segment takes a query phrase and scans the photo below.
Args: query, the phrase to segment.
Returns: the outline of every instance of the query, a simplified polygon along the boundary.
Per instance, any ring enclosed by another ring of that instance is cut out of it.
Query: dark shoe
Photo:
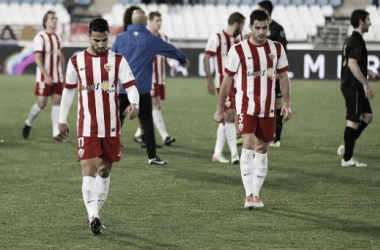
[[[169,162],[161,160],[159,157],[156,157],[152,159],[148,159],[148,164],[151,165],[164,165],[169,163]]]
[[[101,222],[99,218],[97,217],[93,218],[93,219],[90,224],[90,228],[93,233],[93,234],[98,235],[102,233],[103,227]]]
[[[65,142],[69,141],[68,140],[68,137],[60,133],[58,136],[54,137],[53,138],[54,141]]]
[[[177,140],[173,137],[168,137],[170,136],[166,137],[164,144],[167,146],[168,146],[175,142]]]
[[[23,129],[22,131],[22,135],[24,139],[27,139],[29,136],[31,128],[32,127],[25,124]]]

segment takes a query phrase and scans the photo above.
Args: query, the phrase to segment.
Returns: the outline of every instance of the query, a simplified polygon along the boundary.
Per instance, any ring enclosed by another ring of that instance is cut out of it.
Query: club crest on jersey
[[[78,151],[78,155],[81,159],[83,157],[84,153],[84,149],[82,148],[81,147]]]
[[[275,57],[275,54],[271,53],[268,55],[270,59],[271,58],[273,61]]]
[[[104,64],[104,69],[108,72],[111,70],[112,66],[110,63],[106,63],[108,64]]]

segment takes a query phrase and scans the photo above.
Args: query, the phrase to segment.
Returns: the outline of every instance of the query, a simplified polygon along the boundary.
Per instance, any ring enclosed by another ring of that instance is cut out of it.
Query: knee
[[[108,178],[110,176],[111,172],[111,167],[107,167],[103,165],[104,166],[99,166],[98,169],[97,173],[100,177],[104,178]]]
[[[38,106],[41,110],[45,108],[47,104],[47,102],[45,101],[38,101],[37,104]]]
[[[372,122],[373,118],[373,116],[371,115],[366,115],[363,117],[363,121],[368,124],[370,124]]]

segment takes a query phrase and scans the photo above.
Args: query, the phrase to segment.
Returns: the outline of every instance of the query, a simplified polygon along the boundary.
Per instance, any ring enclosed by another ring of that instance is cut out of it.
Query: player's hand
[[[49,75],[47,76],[45,76],[45,83],[49,85],[52,85],[53,84],[53,80],[51,76]]]
[[[137,116],[139,112],[138,106],[136,104],[132,104],[128,106],[123,113],[125,115],[127,115],[130,120],[131,120],[137,117]]]
[[[213,82],[211,84],[210,82],[207,86],[207,93],[211,95],[215,95],[215,86]]]
[[[62,135],[69,136],[69,124],[67,123],[61,124],[63,123],[59,123],[59,130]]]
[[[224,112],[219,110],[218,108],[215,113],[213,118],[215,119],[213,120],[219,123],[224,123],[225,119]]]
[[[367,85],[364,85],[364,89],[365,93],[367,99],[372,99],[374,96],[374,94],[369,84],[365,84]]]
[[[190,64],[189,60],[186,60],[186,62],[180,65],[183,66],[181,67],[188,69],[190,65]]]
[[[280,113],[283,118],[282,123],[284,123],[290,120],[291,116],[291,108],[289,106],[283,105],[281,109],[281,113]]]

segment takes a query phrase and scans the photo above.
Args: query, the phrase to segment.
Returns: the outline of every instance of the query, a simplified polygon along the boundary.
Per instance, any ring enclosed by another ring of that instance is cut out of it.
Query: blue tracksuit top
[[[150,33],[144,25],[140,24],[133,24],[128,26],[127,30],[117,36],[111,50],[124,56],[128,62],[136,80],[139,94],[145,94],[151,91],[152,85],[153,63],[155,55],[157,54],[178,60],[181,64],[186,62],[186,56],[178,49],[172,45],[163,41],[162,39]],[[119,93],[126,93],[126,92],[119,83]]]

